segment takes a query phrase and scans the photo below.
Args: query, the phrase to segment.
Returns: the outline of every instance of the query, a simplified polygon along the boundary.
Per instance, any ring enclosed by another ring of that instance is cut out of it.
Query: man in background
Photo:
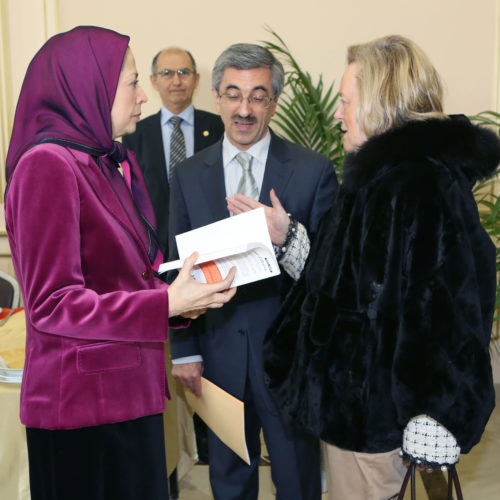
[[[185,161],[172,177],[170,235],[170,259],[178,258],[173,243],[175,235],[211,223],[229,216],[226,199],[239,192],[258,200],[265,205],[271,205],[270,190],[274,189],[284,208],[310,231],[314,232],[320,219],[331,204],[337,183],[332,163],[325,157],[277,137],[268,127],[284,85],[284,68],[268,49],[253,44],[235,44],[219,55],[212,74],[212,90],[217,108],[226,129],[222,140]],[[286,431],[265,386],[262,362],[262,345],[267,330],[280,308],[280,303],[292,284],[287,274],[283,272],[278,276],[242,286],[231,303],[221,310],[209,311],[181,332],[171,331],[171,346],[174,377],[197,395],[201,394],[201,374],[217,385],[245,403],[245,433],[251,464],[247,465],[209,430],[208,434],[209,468],[212,491],[216,500],[256,500],[258,495],[258,466],[260,455],[260,432],[262,428],[270,457],[272,478],[276,488],[276,499],[317,500],[321,499],[319,448],[317,440]]]
[[[154,208],[157,222],[157,231],[160,247],[166,260],[168,253],[169,187],[171,173],[177,164],[186,158],[216,142],[223,133],[223,125],[219,116],[205,111],[194,109],[192,102],[193,94],[199,83],[200,76],[197,72],[196,63],[191,53],[184,49],[171,47],[163,50],[156,54],[152,62],[152,73],[150,77],[153,87],[160,95],[163,105],[159,112],[138,122],[136,132],[123,138],[124,146],[134,151],[137,155]]]
[[[182,48],[172,47],[160,51],[153,57],[150,79],[153,87],[159,94],[163,104],[159,112],[138,122],[135,133],[122,137],[123,145],[136,153],[154,209],[157,223],[157,232],[160,248],[166,262],[168,255],[169,197],[171,173],[178,163],[219,140],[224,130],[223,123],[218,115],[194,108],[192,102],[193,94],[199,83],[200,78],[194,58],[190,52]],[[196,414],[193,419],[198,456],[202,462],[208,462],[207,427]],[[178,400],[176,414],[181,421],[186,418],[187,408]],[[169,348],[167,344],[167,370],[170,363]],[[171,414],[165,418],[178,422]],[[174,491],[177,486],[171,486]]]

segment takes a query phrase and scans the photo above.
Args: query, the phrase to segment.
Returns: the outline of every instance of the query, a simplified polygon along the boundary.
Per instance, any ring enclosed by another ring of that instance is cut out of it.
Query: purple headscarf
[[[130,164],[131,189],[134,200],[143,216],[149,231],[155,224],[154,212],[141,174],[134,155],[129,155],[120,143],[112,140],[111,111],[125,53],[128,47],[129,37],[104,28],[87,26],[74,29],[54,36],[46,42],[34,57],[27,70],[17,105],[12,134],[6,162],[7,181],[9,180],[21,156],[34,145],[45,142],[54,142],[87,152],[110,166],[115,166],[118,161]]]

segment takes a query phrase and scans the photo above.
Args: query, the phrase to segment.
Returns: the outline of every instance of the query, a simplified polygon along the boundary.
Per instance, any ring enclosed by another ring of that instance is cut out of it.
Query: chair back
[[[0,270],[0,307],[10,308],[14,309],[20,306],[20,294],[19,285],[16,279],[4,272]]]

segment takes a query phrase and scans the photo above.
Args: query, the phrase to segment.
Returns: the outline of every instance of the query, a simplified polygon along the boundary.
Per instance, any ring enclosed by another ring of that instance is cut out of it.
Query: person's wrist
[[[291,220],[291,214],[287,212],[287,220],[288,218],[286,225],[281,232],[282,236],[281,241],[277,246],[281,247],[284,246],[289,236]]]
[[[172,285],[168,286],[166,291],[168,298],[168,318],[172,318],[179,315],[180,313],[181,312],[177,310],[175,299],[172,297],[176,294],[171,293],[175,290],[171,290],[172,286]]]
[[[298,222],[290,216],[292,214],[287,214],[289,218],[289,222],[286,235],[281,245],[277,245],[278,249],[278,253],[277,257],[282,256],[287,250],[288,246],[293,238],[297,230],[297,226]]]

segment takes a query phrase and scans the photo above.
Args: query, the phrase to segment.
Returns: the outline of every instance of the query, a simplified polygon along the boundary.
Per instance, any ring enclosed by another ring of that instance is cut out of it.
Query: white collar
[[[162,126],[166,125],[173,116],[178,116],[183,119],[186,123],[192,126],[194,125],[194,106],[191,104],[180,113],[176,114],[173,113],[164,106],[161,107],[161,122]]]
[[[250,154],[262,164],[266,163],[269,148],[271,140],[271,135],[268,128],[266,135],[260,140],[245,151]],[[242,151],[240,150],[230,142],[225,132],[222,146],[223,152],[223,163],[224,167],[230,162],[231,162],[236,155]]]

